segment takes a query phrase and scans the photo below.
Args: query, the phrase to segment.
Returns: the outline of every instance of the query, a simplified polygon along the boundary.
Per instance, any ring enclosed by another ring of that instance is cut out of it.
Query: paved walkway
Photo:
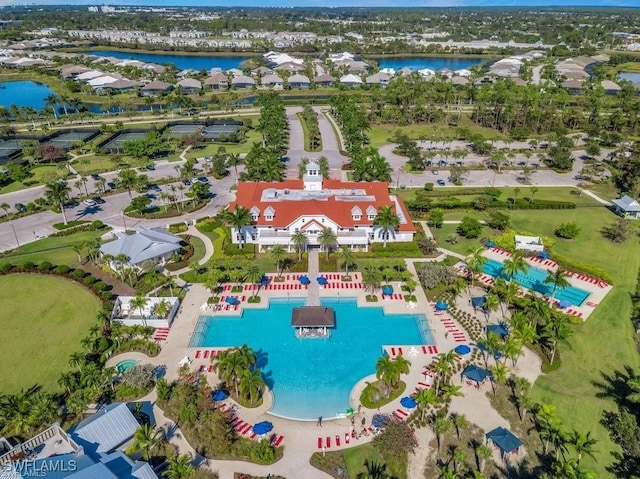
[[[319,248],[308,248],[308,276],[311,281],[307,290],[307,306],[319,306],[320,304],[319,298],[320,292],[319,285],[316,280],[320,273],[319,268]]]

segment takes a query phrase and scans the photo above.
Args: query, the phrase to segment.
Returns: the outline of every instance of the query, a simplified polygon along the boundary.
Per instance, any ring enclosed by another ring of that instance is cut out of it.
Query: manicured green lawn
[[[1,188],[0,189],[0,194],[8,193],[21,190],[26,188],[44,184],[50,181],[53,181],[59,178],[66,178],[70,176],[66,166],[42,165],[44,166],[36,166],[30,170],[31,176],[23,181],[21,182],[13,182]]]
[[[89,155],[91,156],[81,157],[75,160],[72,164],[74,169],[83,175],[113,171],[119,168],[111,159],[111,157],[107,155]],[[127,161],[130,166],[135,167],[145,166],[149,161],[123,157],[123,161]]]
[[[191,261],[198,261],[203,258],[206,252],[205,244],[204,244],[203,240],[195,236],[191,236],[189,240],[190,244],[194,246],[194,253],[190,260]]]
[[[71,249],[75,245],[81,245],[92,239],[97,238],[106,232],[105,230],[97,232],[93,231],[76,233],[68,236],[46,238],[30,243],[24,245],[4,255],[0,260],[0,264],[9,263],[21,265],[29,261],[38,264],[44,261],[48,261],[55,265],[59,265],[63,264],[70,265],[77,263],[77,254]]]
[[[365,458],[371,461],[375,461],[384,465],[384,461],[371,444],[363,444],[363,445],[347,449],[344,450],[343,455],[349,476],[352,479],[356,479],[359,473],[363,473],[367,471],[364,465]]]
[[[68,360],[71,353],[81,350],[80,340],[87,335],[89,327],[96,323],[96,316],[102,306],[94,295],[83,287],[63,278],[41,275],[14,274],[0,277],[0,335],[3,339],[3,346],[0,350],[0,377],[3,393],[14,393],[36,384],[51,392],[59,391],[57,381],[61,372],[69,369]]]

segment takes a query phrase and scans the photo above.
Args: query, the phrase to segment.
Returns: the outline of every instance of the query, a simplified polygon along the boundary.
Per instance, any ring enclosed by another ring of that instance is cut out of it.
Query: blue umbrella
[[[468,345],[464,344],[460,344],[462,345],[458,345],[455,349],[455,352],[459,354],[465,355],[471,352],[471,348]]]
[[[306,285],[310,284],[311,280],[306,276],[300,276],[302,277],[298,278],[299,282],[304,285]]]
[[[543,259],[549,259],[550,257],[549,253],[543,252],[538,255],[538,258]]]
[[[320,285],[326,285],[328,282],[327,278],[323,277],[324,276],[320,276],[318,277],[317,278],[317,283]]]
[[[388,418],[383,415],[379,414],[377,414],[373,416],[372,421],[372,425],[377,428],[383,427],[388,421]]]
[[[273,425],[271,422],[267,421],[263,421],[255,424],[252,429],[255,434],[259,435],[263,435],[269,432],[273,429]]]
[[[566,308],[570,307],[573,304],[569,301],[565,300],[561,300],[558,304],[558,307],[563,309]]]
[[[389,285],[382,287],[382,293],[386,295],[390,295],[393,294],[393,287]]]
[[[495,247],[495,243],[492,241],[487,241],[485,244],[486,247],[488,248]]]
[[[237,298],[235,297],[227,297],[225,300],[225,302],[231,305],[235,305],[240,303],[239,302]]]
[[[446,303],[442,301],[438,301],[435,306],[438,311],[442,311],[447,310],[448,306],[447,303]]]
[[[401,398],[400,403],[403,407],[410,409],[415,408],[417,404],[413,397],[408,396],[404,396],[406,397]]]
[[[221,389],[217,389],[219,390],[215,390],[212,394],[212,399],[217,402],[225,400],[229,396],[228,393]]]

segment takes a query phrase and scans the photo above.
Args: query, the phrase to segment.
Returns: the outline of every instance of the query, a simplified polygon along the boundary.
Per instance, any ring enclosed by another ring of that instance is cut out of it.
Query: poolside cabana
[[[489,371],[485,369],[472,364],[464,369],[461,374],[462,379],[465,379],[468,385],[474,385],[477,389],[483,384],[490,375]]]
[[[544,244],[541,237],[527,236],[515,235],[515,250],[521,250],[535,252],[539,253],[544,251]]]
[[[487,333],[492,333],[496,335],[501,337],[503,340],[507,337],[509,333],[508,332],[507,326],[503,323],[499,324],[491,324],[487,325],[485,329],[486,329]]]
[[[333,308],[321,306],[306,306],[294,308],[292,312],[291,326],[295,328],[297,338],[303,338],[328,337],[330,334],[330,329],[335,328],[335,312]]]
[[[502,456],[513,453],[518,454],[519,450],[523,443],[510,431],[502,427],[498,427],[486,434],[487,441],[491,441],[501,452]]]
[[[132,301],[137,298],[129,296],[119,296],[115,301],[111,316],[111,321],[119,322],[127,326],[132,326],[136,325],[153,327],[157,329],[170,327],[179,309],[180,301],[178,297],[145,297],[146,302],[142,308],[132,307]],[[159,306],[161,302],[163,305]]]

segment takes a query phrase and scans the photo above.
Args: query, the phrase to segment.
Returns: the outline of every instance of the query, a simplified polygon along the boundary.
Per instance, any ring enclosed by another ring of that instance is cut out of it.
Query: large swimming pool
[[[517,283],[526,288],[540,293],[547,296],[551,295],[554,286],[550,284],[544,284],[544,280],[548,277],[548,271],[529,266],[526,274],[520,273],[516,274],[513,278]],[[581,289],[570,286],[566,288],[557,288],[554,298],[560,301],[569,301],[572,305],[579,306],[586,300],[590,293]],[[494,277],[502,276],[503,263],[489,258],[483,265],[484,272]]]
[[[385,315],[381,307],[358,308],[355,299],[351,298],[322,299],[322,305],[334,308],[336,315],[336,327],[328,339],[297,339],[290,324],[292,308],[304,305],[304,300],[272,299],[268,309],[246,309],[241,317],[205,316],[201,318],[193,334],[190,347],[230,347],[248,344],[258,353],[258,363],[269,386],[274,392],[274,404],[270,412],[277,415],[310,421],[320,416],[331,418],[346,411],[349,406],[349,394],[354,385],[365,376],[375,373],[375,364],[382,352],[381,345],[405,345],[434,344],[424,314]]]

